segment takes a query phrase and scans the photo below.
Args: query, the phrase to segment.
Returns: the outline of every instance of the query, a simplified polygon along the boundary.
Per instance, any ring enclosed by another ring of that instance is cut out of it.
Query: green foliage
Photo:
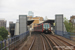
[[[0,37],[0,41],[4,40],[3,39],[1,35]]]
[[[71,24],[68,19],[64,18],[64,22],[67,32],[73,32],[72,22]]]
[[[8,34],[8,32],[4,27],[0,27],[0,37],[1,35],[3,39],[6,39]]]
[[[68,20],[65,16],[64,18],[64,22],[68,22]]]

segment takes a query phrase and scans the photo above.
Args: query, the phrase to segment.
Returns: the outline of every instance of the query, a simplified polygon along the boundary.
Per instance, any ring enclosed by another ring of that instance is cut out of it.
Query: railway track
[[[31,45],[30,46],[29,50],[75,50],[75,49],[74,47],[73,49],[74,45],[66,41],[60,37],[60,38],[57,36],[52,35],[48,34],[38,34],[36,35],[35,36],[35,37]]]
[[[39,34],[37,34],[30,47],[29,50],[46,50],[44,42],[42,38]]]
[[[42,34],[42,35],[46,41],[46,42],[48,45],[49,49],[47,50],[61,50],[58,48],[53,48],[58,45],[54,43],[56,42],[52,41],[52,39],[51,39],[47,36],[45,35],[47,34]]]
[[[58,39],[63,42],[66,46],[67,49],[70,49],[75,50],[75,44],[74,44],[68,40],[67,40],[64,38],[60,37],[60,38],[57,36],[51,35],[54,37]]]
[[[63,40],[64,38],[64,42],[65,41],[74,46],[75,46],[75,42],[63,37],[62,36],[54,35],[54,36]],[[52,36],[53,36],[53,35],[52,34]]]
[[[30,50],[31,50],[32,47],[34,43],[35,39],[34,39],[29,49]]]
[[[33,41],[29,49],[30,50],[62,50],[59,48],[55,48],[55,46],[58,46],[52,39],[45,34],[40,34],[42,35],[37,35],[35,39]],[[38,46],[38,44],[39,44],[39,45]]]
[[[58,46],[57,47],[62,49],[63,50],[75,50],[75,48],[73,48],[73,45],[65,41],[60,38],[56,37],[58,36],[50,35],[46,35],[53,40]]]

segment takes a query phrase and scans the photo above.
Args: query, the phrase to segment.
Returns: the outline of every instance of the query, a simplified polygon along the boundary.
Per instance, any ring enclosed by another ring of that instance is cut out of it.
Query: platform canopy
[[[49,19],[43,22],[44,23],[50,23],[52,26],[55,21],[55,19]]]
[[[27,26],[28,25],[32,24],[34,20],[28,20],[27,22]]]
[[[55,21],[55,19],[47,19],[49,20],[45,20],[44,22],[37,24],[39,25],[43,23],[50,23],[52,26]]]

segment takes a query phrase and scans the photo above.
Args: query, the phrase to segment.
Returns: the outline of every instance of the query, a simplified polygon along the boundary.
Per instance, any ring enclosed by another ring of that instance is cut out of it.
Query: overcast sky
[[[55,18],[55,14],[64,14],[64,18],[65,17],[69,19],[70,19],[70,16],[75,15],[75,0],[0,0],[0,18],[5,18],[6,21],[7,19],[7,23],[10,21],[17,22],[15,21],[19,18],[19,14],[23,14],[26,15],[28,14],[28,11],[30,11],[34,12],[34,16],[41,16],[45,18],[46,15],[48,17],[46,18],[53,19]],[[8,26],[8,25],[7,24],[7,26]]]

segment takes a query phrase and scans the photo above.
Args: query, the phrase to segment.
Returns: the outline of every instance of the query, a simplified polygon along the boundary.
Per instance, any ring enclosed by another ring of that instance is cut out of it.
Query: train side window
[[[40,29],[40,26],[37,28]]]
[[[41,29],[41,24],[39,28]]]
[[[42,29],[42,25],[41,24],[40,29]]]
[[[45,29],[45,24],[43,26]]]
[[[38,27],[37,28],[38,30]]]
[[[40,28],[41,30],[41,26],[40,24]]]

